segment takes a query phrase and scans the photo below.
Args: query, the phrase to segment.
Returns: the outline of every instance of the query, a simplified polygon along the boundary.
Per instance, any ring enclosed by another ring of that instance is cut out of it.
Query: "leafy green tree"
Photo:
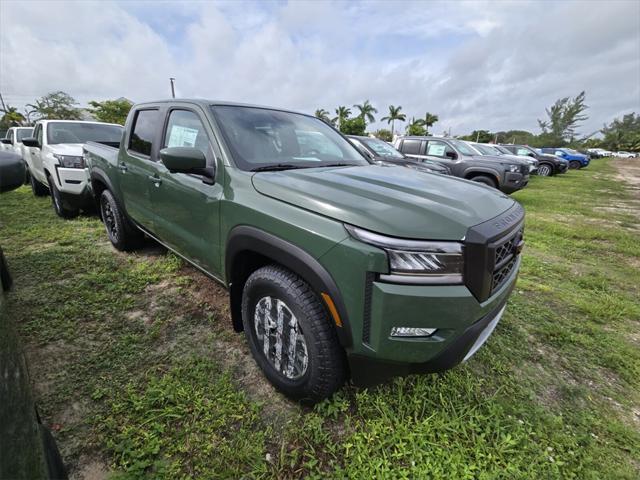
[[[4,129],[8,129],[9,127],[16,126],[23,124],[26,120],[23,114],[19,113],[16,107],[5,106],[7,108],[1,111],[5,113],[0,120],[0,128]]]
[[[348,119],[351,114],[351,110],[348,107],[344,106],[338,106],[335,111],[335,112],[337,116],[333,119],[333,123],[337,124],[338,128],[340,128],[340,127],[345,120]]]
[[[487,130],[474,130],[468,135],[457,137],[462,140],[483,143],[488,143],[492,142],[494,138],[494,134]]]
[[[89,104],[92,107],[88,109],[95,117],[99,121],[109,123],[116,123],[122,125],[124,125],[128,114],[133,104],[125,99],[118,99],[116,100],[107,100],[102,102],[94,101],[90,101]]]
[[[425,129],[424,119],[416,119],[412,117],[411,121],[406,127],[406,134],[412,136],[425,136],[427,132],[426,127]]]
[[[428,135],[429,133],[428,131],[439,119],[438,115],[432,114],[428,112],[425,115],[423,122],[423,127],[425,127],[425,135]]]
[[[379,111],[370,103],[368,99],[361,104],[356,104],[353,106],[360,111],[359,117],[363,119],[366,122],[372,123],[375,122],[375,118],[373,114]]]
[[[386,129],[379,129],[373,133],[375,137],[385,141],[390,143],[393,139],[393,134],[390,130]]]
[[[585,103],[586,93],[583,91],[574,98],[566,97],[557,100],[551,107],[546,109],[548,120],[537,120],[542,131],[539,139],[544,141],[553,146],[562,146],[574,141],[576,134],[576,130],[579,124],[589,117],[583,113],[589,108]]]
[[[342,133],[346,135],[358,135],[362,136],[366,135],[366,123],[364,119],[360,116],[359,117],[344,119],[340,124],[339,128]]]
[[[29,104],[26,106],[32,109],[30,113],[34,114],[40,119],[44,119],[77,120],[81,118],[80,110],[74,106],[79,104],[75,99],[68,94],[62,91],[56,91],[48,94],[36,100],[34,104]]]
[[[395,120],[402,121],[406,121],[406,115],[401,112],[402,106],[395,106],[391,105],[387,108],[389,108],[389,115],[382,118],[381,117],[381,121],[385,121],[391,124],[391,129],[392,137],[395,130],[394,126]]]
[[[609,125],[605,125],[601,132],[603,136],[601,143],[607,149],[613,151],[627,150],[636,151],[640,150],[640,115],[636,115],[634,111],[633,113],[624,115],[621,119],[614,119]]]

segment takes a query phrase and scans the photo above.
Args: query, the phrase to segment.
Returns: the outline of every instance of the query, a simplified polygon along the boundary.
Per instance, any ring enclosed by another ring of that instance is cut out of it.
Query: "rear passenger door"
[[[425,141],[417,139],[403,139],[401,145],[401,152],[407,156],[412,158],[421,159],[424,155],[424,145]]]
[[[202,175],[182,173],[172,173],[159,161],[157,165],[158,171],[158,182],[151,192],[155,221],[156,231],[162,241],[200,267],[217,276],[221,274],[220,226],[219,221],[223,171],[218,161],[217,147],[213,139],[213,133],[207,120],[199,109],[183,106],[170,109],[167,113],[160,149],[167,147],[193,147],[203,152],[207,162],[207,167],[216,167],[216,177],[214,181]]]
[[[152,178],[157,175],[157,161],[159,137],[162,126],[160,110],[156,108],[142,108],[135,112],[128,134],[124,140],[126,148],[120,150],[117,167],[119,184],[125,208],[128,215],[139,224],[154,233],[153,214],[150,192],[154,187]]]

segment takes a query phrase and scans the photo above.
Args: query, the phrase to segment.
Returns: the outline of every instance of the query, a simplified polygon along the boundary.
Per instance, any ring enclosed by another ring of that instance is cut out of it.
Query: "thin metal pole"
[[[170,77],[170,81],[171,87],[172,98],[175,98],[175,90],[174,85],[175,79],[174,77]]]

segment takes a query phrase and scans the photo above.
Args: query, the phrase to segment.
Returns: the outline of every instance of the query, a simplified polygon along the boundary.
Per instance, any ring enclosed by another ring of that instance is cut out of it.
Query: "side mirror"
[[[206,158],[203,152],[198,149],[191,147],[168,147],[160,150],[160,158],[167,169],[172,173],[184,173],[202,175],[212,180],[215,178],[215,168],[207,168],[206,162]]]
[[[17,154],[5,152],[0,152],[0,193],[10,191],[20,187],[25,182],[26,174],[25,165],[21,157]]]
[[[13,143],[11,139],[9,138],[5,138],[0,140],[3,144],[12,145]]]
[[[27,137],[29,138],[24,138],[22,141],[23,145],[30,147],[40,148],[41,146],[37,139],[33,137]]]
[[[445,154],[446,157],[452,159],[450,160],[454,160],[458,157],[456,153],[452,151],[446,151]]]
[[[535,158],[535,155],[534,154],[530,152],[531,153],[526,154],[530,157]]]

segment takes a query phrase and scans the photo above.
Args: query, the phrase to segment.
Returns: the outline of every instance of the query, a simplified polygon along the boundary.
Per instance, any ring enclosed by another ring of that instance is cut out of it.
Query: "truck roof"
[[[72,120],[63,120],[51,119],[48,119],[44,120],[38,120],[34,123],[40,123],[44,124],[53,122],[60,123],[73,123],[96,124],[104,124],[109,125],[118,126],[122,127],[122,125],[113,123],[102,122],[96,121]],[[34,128],[32,127],[26,127],[29,128]]]
[[[307,113],[284,108],[238,102],[216,100],[197,98],[172,98],[170,99],[162,99],[154,101],[144,102],[138,103],[134,105],[134,109],[140,106],[155,105],[165,103],[170,103],[174,104],[179,103],[195,104],[205,108],[213,105],[220,106],[235,106],[259,108],[294,113],[309,116],[314,116]]]

